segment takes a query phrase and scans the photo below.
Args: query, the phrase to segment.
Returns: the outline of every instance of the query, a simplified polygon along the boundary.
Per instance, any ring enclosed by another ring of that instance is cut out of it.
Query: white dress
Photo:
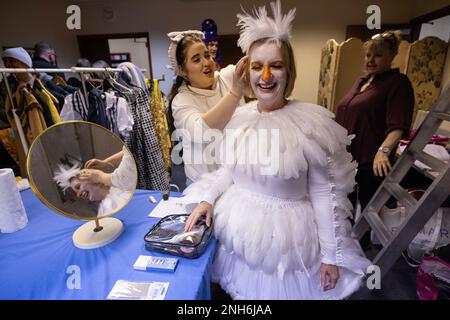
[[[226,129],[221,154],[223,162],[225,158],[225,147],[231,136],[234,142],[232,162],[228,161],[223,168],[213,173],[203,175],[201,179],[185,190],[185,196],[192,201],[206,201],[214,204],[214,232],[218,245],[213,266],[212,280],[219,283],[234,299],[341,299],[347,297],[359,288],[370,261],[366,259],[357,240],[350,237],[351,226],[348,218],[351,214],[352,206],[346,195],[353,190],[356,165],[344,147],[350,143],[347,131],[332,119],[333,114],[317,105],[291,101],[283,108],[272,112],[260,113],[255,101],[238,109],[227,127],[235,130],[231,133]],[[335,288],[325,292],[320,285],[320,263],[338,265],[340,277]],[[269,145],[268,152],[275,152],[279,157],[272,157],[270,161],[254,161],[260,147]],[[269,132],[268,136],[258,145],[253,132]]]

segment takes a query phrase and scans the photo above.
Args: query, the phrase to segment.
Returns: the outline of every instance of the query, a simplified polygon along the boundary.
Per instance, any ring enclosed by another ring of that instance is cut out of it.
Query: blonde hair
[[[296,66],[295,59],[292,47],[290,43],[286,41],[279,41],[281,51],[287,74],[287,82],[286,87],[284,91],[284,97],[287,98],[291,95],[294,88],[297,74],[296,73]],[[260,44],[273,42],[274,43],[278,43],[273,40],[268,38],[264,38],[254,42],[250,47],[248,51],[248,56],[249,56],[255,44]],[[247,80],[249,78],[250,63],[247,72]],[[253,92],[251,92],[251,98],[255,97]],[[249,84],[250,91],[252,91],[250,86]]]
[[[395,57],[398,52],[399,45],[402,39],[400,30],[391,30],[383,33],[376,34],[370,39],[364,43],[364,50],[367,51],[372,50],[376,52],[381,51],[385,47],[387,47],[392,56]]]

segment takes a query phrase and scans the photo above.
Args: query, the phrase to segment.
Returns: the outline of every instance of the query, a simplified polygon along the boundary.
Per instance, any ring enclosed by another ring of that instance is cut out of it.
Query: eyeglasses
[[[378,39],[391,40],[396,40],[395,34],[393,33],[387,32],[383,32],[385,33],[380,33],[375,35],[370,38],[374,40]]]

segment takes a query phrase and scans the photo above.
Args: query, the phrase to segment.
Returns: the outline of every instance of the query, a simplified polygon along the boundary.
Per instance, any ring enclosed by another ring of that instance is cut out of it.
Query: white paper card
[[[169,215],[178,214],[190,214],[194,207],[195,209],[196,204],[188,203],[182,198],[171,197],[167,200],[161,200],[155,208],[150,212],[149,217],[161,218],[165,217]]]
[[[164,300],[166,294],[168,289],[169,283],[167,282],[134,282],[123,280],[118,280],[109,294],[107,298],[114,300]]]

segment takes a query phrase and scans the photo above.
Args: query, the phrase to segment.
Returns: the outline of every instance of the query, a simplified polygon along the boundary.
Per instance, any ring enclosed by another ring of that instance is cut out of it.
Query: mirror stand
[[[72,238],[75,246],[81,249],[93,249],[101,247],[110,243],[119,237],[122,232],[124,228],[122,222],[118,219],[110,217],[101,219],[102,223],[100,227],[100,219],[93,220],[86,223],[79,227],[74,233]]]

